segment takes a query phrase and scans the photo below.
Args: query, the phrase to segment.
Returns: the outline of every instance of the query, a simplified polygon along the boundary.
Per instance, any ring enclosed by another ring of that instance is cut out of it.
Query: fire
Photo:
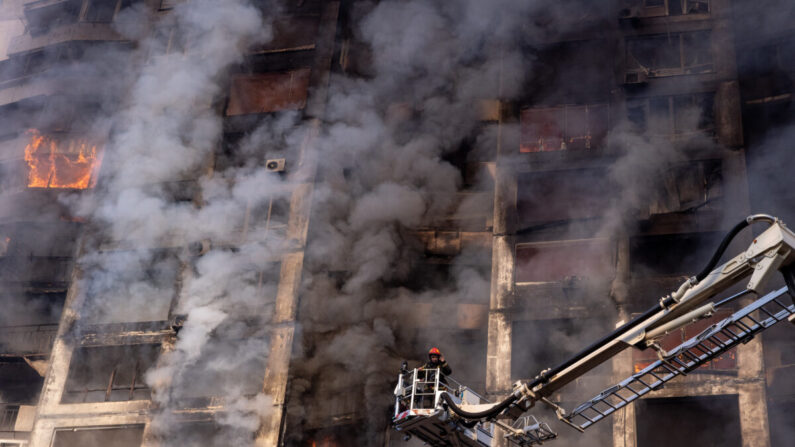
[[[314,440],[312,440],[311,445],[313,447],[335,447],[338,445],[334,442],[334,438],[331,436],[325,436],[318,441]]]
[[[25,160],[29,167],[28,180],[28,187],[35,188],[61,188],[82,189],[93,187],[96,181],[95,174],[101,162],[96,146],[83,139],[76,139],[61,141],[51,137],[43,135],[36,130],[32,129],[28,131],[31,138],[25,149]]]

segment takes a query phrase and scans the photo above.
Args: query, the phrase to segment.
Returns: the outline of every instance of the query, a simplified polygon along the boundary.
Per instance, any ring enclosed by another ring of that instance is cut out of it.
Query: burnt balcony
[[[57,332],[58,324],[41,324],[39,325],[27,325],[7,327],[0,328],[0,356],[37,356],[48,355],[52,347]]]

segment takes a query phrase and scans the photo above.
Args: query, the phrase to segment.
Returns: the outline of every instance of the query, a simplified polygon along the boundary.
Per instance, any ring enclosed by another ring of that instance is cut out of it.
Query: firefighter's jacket
[[[449,375],[453,372],[446,361],[439,363],[435,364],[429,361],[422,366],[423,369],[427,370],[439,368],[443,375]]]

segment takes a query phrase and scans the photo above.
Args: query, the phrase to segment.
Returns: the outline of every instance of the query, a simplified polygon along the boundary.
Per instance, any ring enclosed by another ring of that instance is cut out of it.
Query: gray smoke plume
[[[267,351],[267,324],[276,284],[262,280],[274,276],[271,251],[266,239],[229,240],[239,233],[248,208],[257,208],[278,194],[274,179],[260,166],[250,166],[207,177],[197,177],[220,142],[221,121],[212,104],[220,94],[225,74],[231,65],[240,62],[250,46],[270,39],[270,25],[248,0],[219,2],[202,0],[178,5],[163,21],[154,22],[155,32],[140,41],[137,56],[146,60],[132,77],[128,95],[113,119],[113,132],[104,152],[102,178],[95,194],[77,204],[82,214],[89,216],[102,233],[96,242],[89,242],[79,263],[86,273],[82,289],[86,297],[84,314],[103,321],[157,321],[168,315],[177,282],[182,283],[173,313],[186,316],[176,342],[145,376],[158,408],[152,419],[152,434],[165,445],[181,444],[183,429],[171,412],[205,396],[216,396],[226,409],[215,419],[226,442],[245,446],[270,408],[269,398],[261,393],[256,377],[263,371]],[[135,40],[142,17],[131,22],[119,21],[119,29]],[[263,231],[252,223],[247,235]],[[196,187],[201,191],[199,203],[183,199],[196,199]],[[174,41],[181,41],[183,49],[173,49]],[[187,251],[172,248],[186,245],[193,247]],[[213,241],[210,247],[194,241]]]

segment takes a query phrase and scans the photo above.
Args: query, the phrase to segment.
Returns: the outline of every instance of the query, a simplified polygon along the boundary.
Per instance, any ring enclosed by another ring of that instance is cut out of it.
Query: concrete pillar
[[[515,287],[515,239],[514,235],[516,215],[517,187],[516,175],[511,164],[503,158],[503,144],[506,148],[506,153],[511,154],[512,143],[505,144],[505,127],[501,120],[499,124],[494,200],[492,254],[492,267],[490,301],[488,323],[486,392],[492,398],[503,398],[511,389],[511,363],[512,317],[510,312],[513,302]],[[498,447],[507,445],[502,436],[501,430],[497,430],[494,445]]]
[[[295,321],[298,302],[298,289],[300,284],[304,257],[303,248],[305,244],[308,227],[312,188],[312,184],[296,185],[292,195],[287,237],[290,243],[300,250],[284,254],[282,260],[279,284],[272,323],[274,327],[270,341],[270,348],[262,391],[273,399],[271,412],[263,418],[262,425],[257,434],[256,446],[275,446],[279,444],[285,409],[290,362],[295,331]]]
[[[489,395],[498,395],[511,389],[511,337],[512,323],[508,309],[512,298],[514,283],[513,279],[514,273],[513,238],[502,236],[495,236],[493,241],[492,266],[492,283],[488,323],[487,366],[486,388]]]
[[[631,316],[627,310],[627,303],[630,278],[630,244],[628,235],[622,235],[616,238],[616,274],[611,287],[610,295],[618,308],[618,316],[617,327],[630,320]],[[636,447],[637,442],[636,431],[637,427],[635,405],[631,404],[624,407],[615,413],[613,417],[613,447]],[[618,383],[634,373],[634,367],[632,359],[632,349],[626,349],[612,360],[612,376],[611,383]]]

